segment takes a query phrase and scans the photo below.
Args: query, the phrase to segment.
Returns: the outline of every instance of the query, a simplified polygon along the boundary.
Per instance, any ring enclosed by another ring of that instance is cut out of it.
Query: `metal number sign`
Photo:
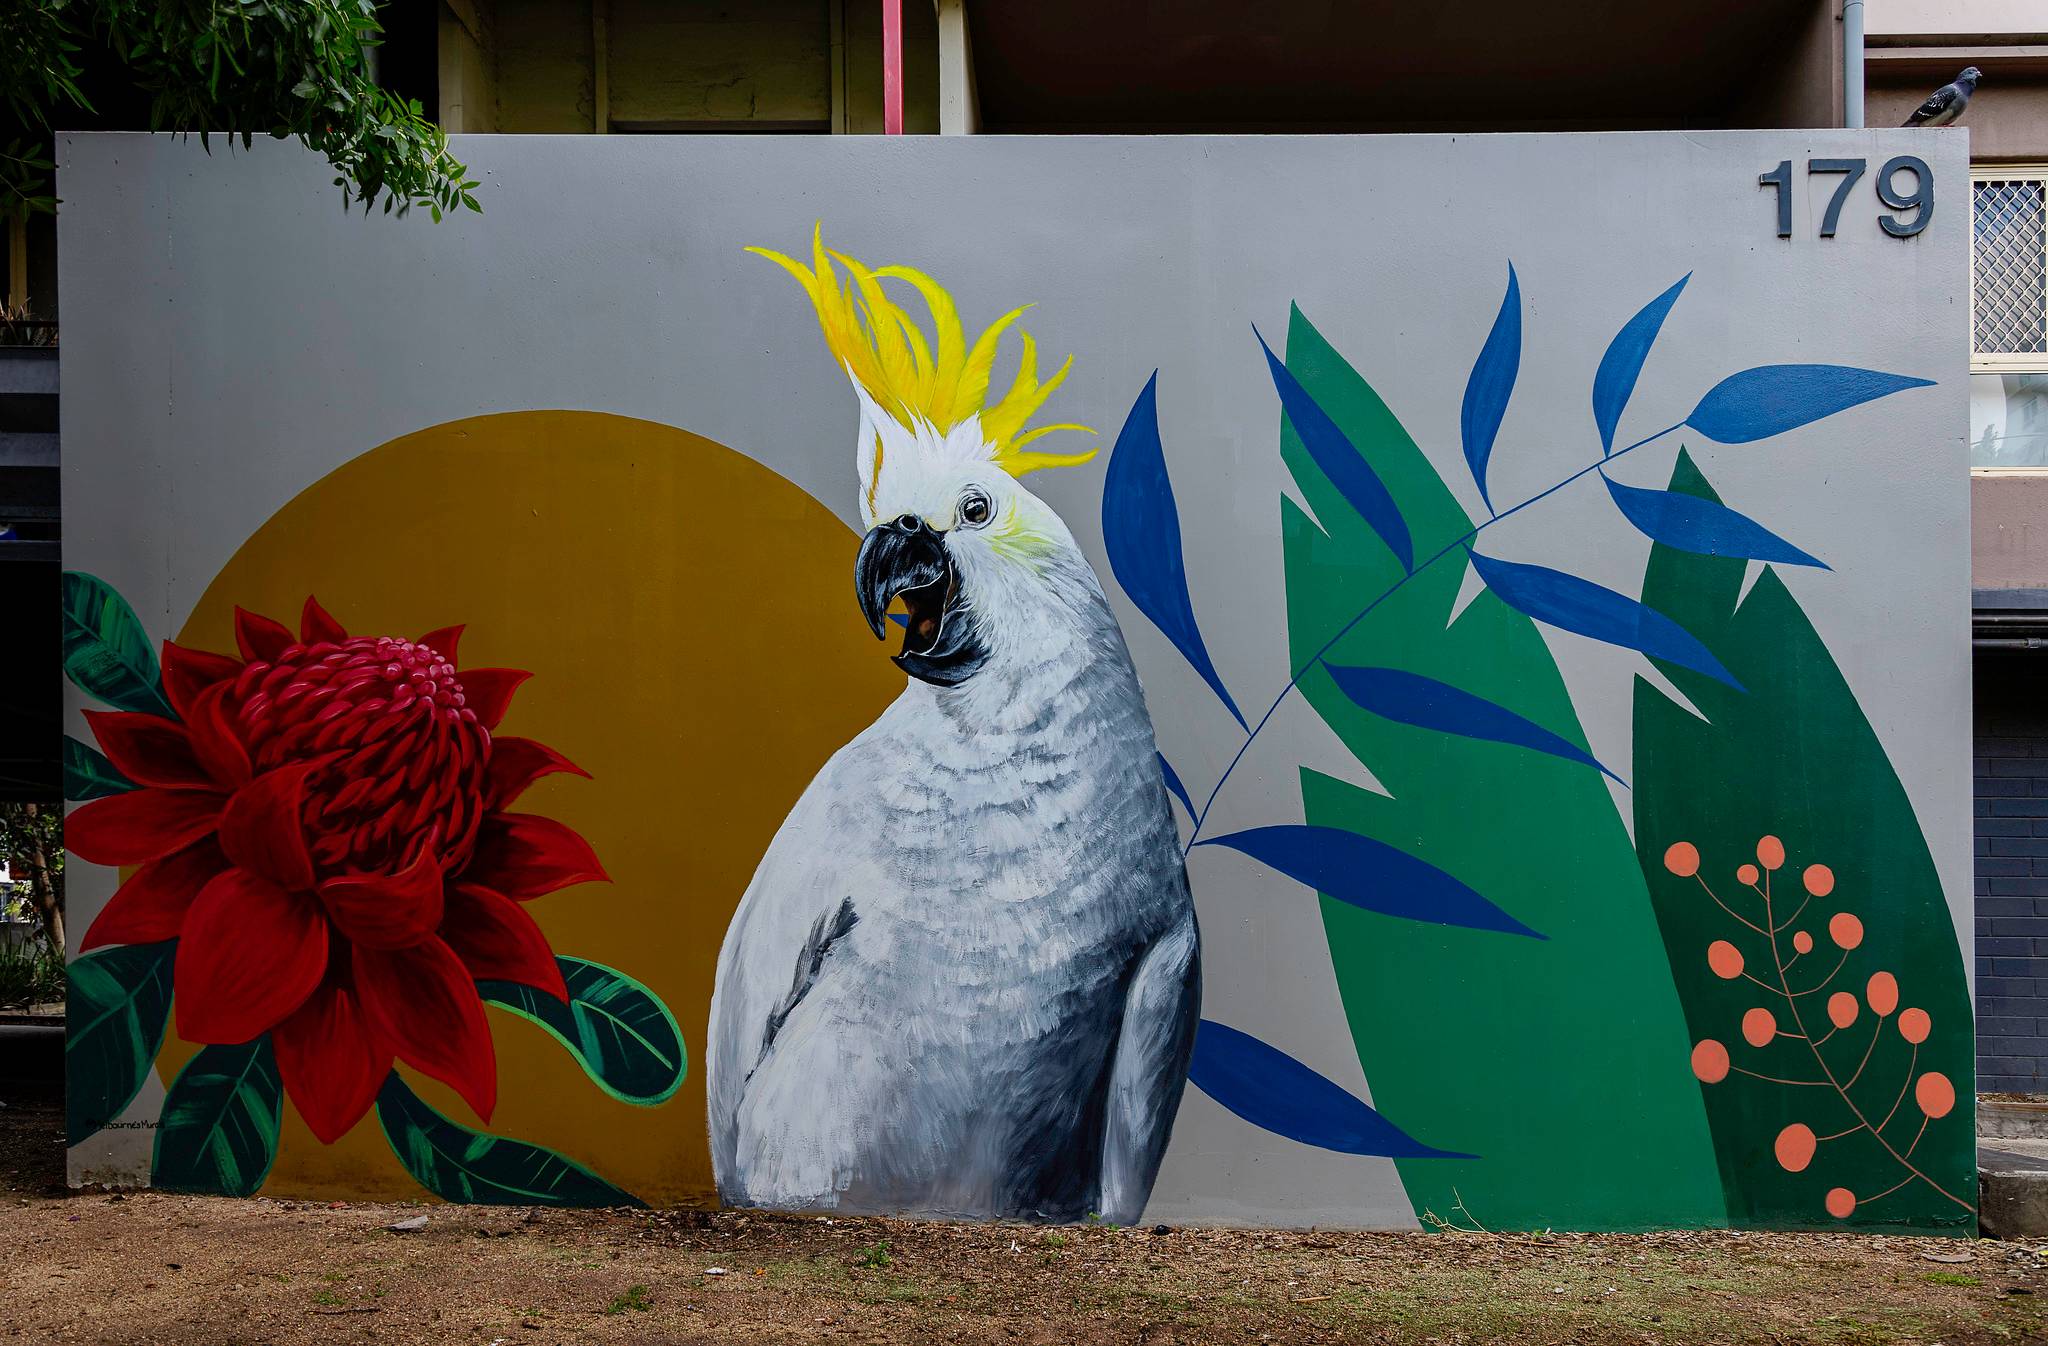
[[[1887,236],[1907,239],[1925,230],[1935,212],[1933,174],[1924,160],[1914,155],[1898,155],[1886,161],[1875,175],[1874,188],[1880,203],[1893,214],[1880,214],[1878,221]],[[1824,211],[1817,236],[1834,238],[1842,210],[1851,192],[1867,171],[1867,159],[1809,159],[1807,166],[1808,175],[1841,175]],[[1759,177],[1759,186],[1775,189],[1777,237],[1788,238],[1792,232],[1792,163],[1787,159]],[[1911,174],[1911,191],[1898,192],[1895,181],[1899,174]],[[1898,218],[1904,212],[1913,212],[1910,219]]]

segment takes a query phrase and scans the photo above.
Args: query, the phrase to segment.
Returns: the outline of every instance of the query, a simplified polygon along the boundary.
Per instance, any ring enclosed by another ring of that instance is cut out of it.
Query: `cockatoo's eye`
[[[958,507],[958,517],[962,525],[977,529],[987,524],[992,516],[992,504],[987,494],[978,488],[971,488],[963,494]]]

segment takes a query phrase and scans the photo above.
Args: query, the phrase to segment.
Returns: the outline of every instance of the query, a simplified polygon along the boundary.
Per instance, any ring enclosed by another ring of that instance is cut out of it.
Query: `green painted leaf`
[[[379,1121],[396,1156],[411,1175],[429,1191],[452,1202],[480,1204],[575,1206],[640,1206],[645,1204],[610,1184],[580,1164],[541,1146],[473,1131],[446,1118],[418,1097],[394,1071],[381,1089],[376,1104]]]
[[[176,718],[162,693],[158,663],[151,639],[131,607],[110,584],[84,572],[65,572],[62,578],[64,669],[71,682],[85,693],[118,709]]]
[[[1536,941],[1385,917],[1324,897],[1322,907],[1336,977],[1374,1104],[1413,1133],[1480,1159],[1396,1161],[1415,1211],[1464,1208],[1487,1227],[1617,1228],[1721,1223],[1725,1214],[1703,1107],[1684,1060],[1686,1033],[1631,841],[1603,778],[1577,762],[1387,719],[1358,707],[1321,667],[1303,679],[1306,698],[1394,797],[1304,771],[1304,821],[1374,836],[1445,870],[1548,939]],[[1423,570],[1333,646],[1331,663],[1390,668],[1449,684],[1551,730],[1581,751],[1587,746],[1575,709],[1539,629],[1485,592],[1450,621],[1462,576],[1457,552]],[[1289,504],[1283,522],[1291,665],[1298,666],[1403,574],[1396,560],[1344,504],[1290,429],[1282,425],[1282,456],[1329,535]],[[1383,479],[1409,524],[1419,556],[1428,558],[1470,528],[1473,522],[1381,398],[1297,311],[1291,321],[1286,362]]]
[[[68,968],[66,1062],[67,1097],[67,1144],[75,1145],[95,1133],[129,1106],[145,1082],[162,1042],[172,1001],[172,971],[176,940],[154,944],[126,946],[92,952],[73,959]]]
[[[645,985],[614,969],[576,958],[557,957],[570,997],[566,1006],[549,995],[512,982],[489,980],[478,983],[483,999],[537,1024],[568,1048],[592,1079],[608,1094],[627,1103],[646,1106],[661,1103],[674,1094],[687,1076],[687,1051],[679,1026],[665,1005]]]
[[[64,799],[73,802],[82,802],[128,791],[138,787],[127,778],[99,751],[67,735],[64,740],[63,755]]]
[[[168,1091],[156,1134],[151,1184],[165,1190],[239,1196],[253,1195],[262,1185],[274,1161],[279,1137],[283,1092],[268,1035],[246,1045],[205,1047],[181,1070]]]
[[[1839,1187],[1858,1199],[1846,1223],[1872,1227],[1969,1230],[1975,1201],[1973,1013],[1954,921],[1914,810],[1884,750],[1827,648],[1773,568],[1766,568],[1737,606],[1746,562],[1657,547],[1651,553],[1642,597],[1709,645],[1749,693],[1668,665],[1658,666],[1707,718],[1704,722],[1640,680],[1634,706],[1636,836],[1693,1043],[1704,1042],[1702,1072],[1726,1076],[1701,1085],[1732,1221],[1743,1224],[1836,1227],[1827,1194]],[[1718,940],[1734,946],[1750,976],[1777,985],[1781,958],[1792,1002],[1739,974],[1724,980],[1709,966],[1708,947]],[[1795,1174],[1777,1162],[1776,1139],[1797,1124],[1824,1138],[1809,1164]],[[1769,836],[1783,848],[1783,866],[1768,876],[1771,899],[1737,879],[1738,866],[1759,864],[1759,841]],[[1941,1118],[1926,1117],[1911,1086],[1929,1070],[1946,1078],[1956,1104]],[[1754,1048],[1743,1033],[1746,1013],[1769,1009],[1781,1033],[1807,1032],[1819,1047],[1781,1034]],[[1699,498],[1718,499],[1689,457],[1681,454],[1670,489]],[[1897,987],[1895,1012],[1881,1018],[1872,1010],[1869,979],[1887,972]],[[1697,875],[1673,873],[1664,857],[1676,842],[1701,857]],[[1901,1033],[1901,1018],[1911,1008],[1926,1014],[1926,1039],[1916,1046]],[[1856,1016],[1846,1029],[1831,1027],[1828,1001],[1846,992]],[[1894,1115],[1881,1140],[1858,1127],[1858,1110],[1873,1122]],[[1830,930],[1837,912],[1858,923],[1839,927],[1854,948],[1843,949]],[[1810,895],[1805,871],[1818,863],[1831,875]],[[1849,1085],[1847,1102],[1825,1079],[1829,1072]],[[1822,1083],[1780,1085],[1754,1075]],[[1813,942],[1806,955],[1794,943],[1802,932]]]

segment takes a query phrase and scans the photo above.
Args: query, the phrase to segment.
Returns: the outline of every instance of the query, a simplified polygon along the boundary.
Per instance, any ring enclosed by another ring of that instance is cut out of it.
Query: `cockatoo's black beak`
[[[906,607],[903,646],[893,660],[913,677],[942,686],[955,686],[973,674],[988,657],[968,612],[959,605],[958,576],[942,536],[913,514],[871,528],[862,543],[856,562],[856,593],[863,615],[878,639],[885,638],[888,605],[900,595]]]

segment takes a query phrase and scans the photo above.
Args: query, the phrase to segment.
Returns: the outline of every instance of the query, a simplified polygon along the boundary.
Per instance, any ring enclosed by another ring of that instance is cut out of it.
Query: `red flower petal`
[[[317,989],[305,1003],[271,1032],[281,1080],[297,1111],[323,1144],[333,1144],[367,1113],[391,1068],[393,1054],[370,1030],[355,990],[329,982]]]
[[[588,773],[551,748],[534,740],[518,737],[493,735],[490,741],[490,755],[484,787],[485,807],[490,810],[500,810],[507,806],[537,779],[554,772],[566,772],[588,778]]]
[[[238,606],[234,609],[237,643],[244,659],[250,661],[261,660],[273,662],[290,646],[296,643],[290,629],[270,618],[246,611]]]
[[[301,821],[305,779],[315,764],[301,763],[260,774],[229,799],[220,822],[220,842],[230,858],[238,865],[296,892],[312,886],[313,871]]]
[[[472,861],[460,877],[517,900],[527,900],[576,883],[610,880],[589,844],[580,835],[554,819],[528,814],[500,813],[487,816],[480,827]]]
[[[353,970],[367,1020],[374,1034],[392,1044],[398,1058],[453,1088],[485,1122],[494,1108],[497,1085],[494,1048],[475,983],[463,963],[442,939],[432,938],[402,951],[353,948]]]
[[[479,721],[488,729],[496,729],[509,708],[513,694],[522,683],[532,676],[529,672],[508,669],[482,668],[460,672],[459,679],[466,697],[466,706],[474,711]]]
[[[318,904],[309,895],[289,893],[245,869],[229,868],[206,885],[185,917],[174,965],[178,1035],[193,1043],[240,1044],[270,1029],[301,1005],[319,984],[327,968],[329,932]]]
[[[545,936],[524,908],[497,893],[473,884],[456,884],[448,894],[441,935],[477,979],[501,979],[529,986],[567,1003],[566,984]]]
[[[124,775],[141,785],[171,787],[207,787],[214,783],[195,755],[186,730],[177,723],[151,714],[87,710],[83,712],[101,748]]]
[[[251,780],[251,765],[246,748],[234,731],[226,701],[233,690],[232,681],[223,681],[204,687],[185,709],[187,734],[194,754],[213,781],[226,788],[237,789]]]
[[[429,844],[405,870],[395,875],[354,875],[331,878],[320,884],[317,893],[340,932],[356,944],[379,949],[410,948],[434,933],[442,921],[444,904],[442,872],[433,846]]]
[[[189,907],[206,884],[230,864],[215,839],[209,836],[184,849],[145,864],[125,881],[88,929],[80,947],[83,951],[109,944],[149,944],[178,936]]]
[[[228,798],[218,792],[202,790],[146,788],[94,800],[68,812],[65,819],[66,848],[84,860],[107,865],[141,864],[183,848],[218,827]]]
[[[187,717],[189,708],[200,692],[212,684],[231,681],[242,671],[242,662],[229,656],[181,647],[166,639],[162,646],[161,661],[164,686],[172,706],[181,717]]]
[[[310,644],[320,641],[339,643],[349,638],[346,629],[320,605],[315,597],[309,595],[302,610],[300,639],[301,643]]]
[[[415,643],[432,649],[450,663],[458,666],[457,649],[461,635],[466,628],[459,624],[436,629],[420,637]]]

